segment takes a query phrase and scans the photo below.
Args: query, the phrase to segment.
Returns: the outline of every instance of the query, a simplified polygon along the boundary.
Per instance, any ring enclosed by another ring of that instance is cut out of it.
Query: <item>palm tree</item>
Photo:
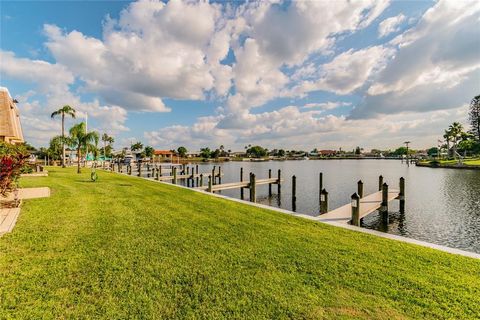
[[[73,143],[77,150],[77,161],[78,159],[77,173],[81,173],[80,165],[81,153],[84,148],[85,150],[87,146],[92,147],[92,144],[98,144],[99,136],[98,138],[98,133],[94,131],[90,132],[86,132],[86,126],[84,122],[74,125],[70,130],[70,137]]]
[[[460,123],[456,122],[455,122],[450,125],[448,130],[450,133],[450,137],[452,138],[453,144],[454,157],[456,157],[457,153],[457,147],[458,143],[461,139],[461,138],[463,131],[463,127]]]
[[[103,154],[106,159],[106,147],[109,146],[114,143],[114,138],[110,136],[106,133],[104,133],[101,139],[104,144],[103,149]]]
[[[451,134],[450,130],[445,130],[443,137],[444,138],[446,142],[447,154],[447,158],[450,157],[450,146]]]
[[[70,106],[68,105],[64,105],[63,107],[57,110],[50,115],[52,119],[59,115],[61,115],[62,123],[62,139],[65,139],[64,128],[65,124],[65,115],[68,115],[75,119],[76,110]],[[65,167],[65,141],[63,141],[62,144],[62,167]]]

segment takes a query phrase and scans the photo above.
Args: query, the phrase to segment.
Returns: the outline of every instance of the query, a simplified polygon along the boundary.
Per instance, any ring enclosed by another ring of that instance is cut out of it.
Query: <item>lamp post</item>
[[[406,146],[406,156],[407,166],[409,166],[409,156],[408,158],[409,150],[409,144],[412,142],[408,141],[405,141],[404,143]]]

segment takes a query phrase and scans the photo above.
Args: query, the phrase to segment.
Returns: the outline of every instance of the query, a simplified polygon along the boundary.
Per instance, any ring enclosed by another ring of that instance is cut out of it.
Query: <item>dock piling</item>
[[[218,172],[218,183],[221,184],[221,168],[219,165]]]
[[[240,189],[240,196],[241,200],[244,200],[244,189],[242,186]],[[240,182],[243,182],[243,167],[241,167],[240,170]]]
[[[199,171],[199,167],[197,163],[195,172],[197,176],[196,179],[196,184],[198,188],[199,182],[199,176],[198,178]]]
[[[211,176],[213,180],[212,183],[215,184],[215,166],[214,166],[211,173]]]
[[[200,174],[200,187],[203,187],[203,174]]]
[[[356,193],[354,193],[351,197],[352,215],[351,224],[355,226],[360,226],[360,196]]]
[[[400,188],[399,195],[399,206],[400,212],[402,212],[403,213],[405,209],[405,179],[402,177],[401,176],[399,183],[399,190]]]
[[[296,177],[294,174],[292,177],[292,211],[296,211]]]
[[[383,176],[381,175],[379,176],[378,187],[378,191],[382,191],[383,180]]]
[[[208,184],[208,188],[207,190],[208,192],[212,192],[213,180],[214,179],[213,176],[209,176]]]
[[[250,191],[250,202],[256,202],[256,179],[255,174],[251,173],[250,174],[250,181],[249,185]]]
[[[324,189],[322,189],[320,199],[320,214],[327,213],[328,211],[328,192]]]
[[[362,180],[359,180],[357,183],[357,195],[361,198],[363,198],[363,184]]]
[[[173,167],[173,179],[172,183],[175,184],[177,184],[177,168],[175,167]]]
[[[281,190],[281,171],[282,170],[278,169],[277,176],[277,190],[278,196],[280,196]]]
[[[319,199],[320,199],[322,188],[323,190],[323,174],[321,171],[319,174]]]
[[[272,184],[270,183],[269,182],[268,187],[269,197],[273,196],[272,195]],[[273,170],[269,169],[268,174],[268,178],[271,179],[272,177],[272,171]]]
[[[384,183],[382,186],[382,201],[380,209],[380,212],[384,221],[388,223],[388,187],[387,183]]]

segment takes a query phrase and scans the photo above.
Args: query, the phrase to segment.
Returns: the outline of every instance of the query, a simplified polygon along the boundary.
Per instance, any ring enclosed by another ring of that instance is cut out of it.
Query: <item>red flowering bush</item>
[[[29,155],[24,146],[20,145],[14,145],[2,142],[0,142],[0,193],[2,196],[6,196],[8,192],[13,190],[18,179],[23,169],[26,165],[27,159]]]

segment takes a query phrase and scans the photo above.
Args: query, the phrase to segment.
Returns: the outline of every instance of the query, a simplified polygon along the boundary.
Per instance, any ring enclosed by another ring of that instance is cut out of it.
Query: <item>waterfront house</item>
[[[153,159],[155,162],[170,161],[172,160],[175,155],[175,153],[170,150],[155,150],[154,153]]]
[[[326,157],[331,157],[337,155],[337,151],[335,150],[321,150],[319,152],[318,150],[318,154],[321,156]]]

